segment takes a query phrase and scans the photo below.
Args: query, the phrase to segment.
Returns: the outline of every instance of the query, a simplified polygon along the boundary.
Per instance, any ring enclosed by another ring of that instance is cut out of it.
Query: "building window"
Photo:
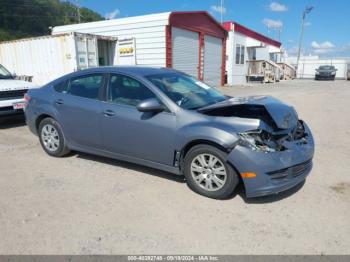
[[[252,60],[256,60],[256,48],[251,48],[250,51],[250,58],[248,59]]]
[[[277,62],[277,54],[275,53],[270,53],[270,60],[275,61],[273,62]]]
[[[245,48],[245,46],[244,45],[236,44],[236,56],[235,63],[238,64],[244,64]]]

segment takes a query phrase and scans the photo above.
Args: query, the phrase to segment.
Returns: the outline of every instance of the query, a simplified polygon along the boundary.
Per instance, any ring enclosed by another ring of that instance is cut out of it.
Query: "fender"
[[[219,145],[224,148],[228,150],[232,149],[238,141],[238,136],[234,133],[233,128],[225,124],[220,123],[208,122],[201,122],[203,123],[190,124],[185,126],[178,130],[175,141],[175,146],[178,151],[181,151],[185,146],[194,141],[199,140],[204,140],[212,142]]]

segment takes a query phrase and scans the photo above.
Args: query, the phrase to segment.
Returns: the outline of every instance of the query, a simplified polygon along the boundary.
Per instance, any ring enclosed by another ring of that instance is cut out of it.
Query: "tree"
[[[50,34],[50,27],[69,24],[78,23],[77,8],[70,2],[64,2],[57,0],[2,0],[0,7],[0,41],[17,39],[27,37],[45,35]],[[80,8],[81,22],[87,22],[103,20],[104,18],[97,13],[87,8]]]

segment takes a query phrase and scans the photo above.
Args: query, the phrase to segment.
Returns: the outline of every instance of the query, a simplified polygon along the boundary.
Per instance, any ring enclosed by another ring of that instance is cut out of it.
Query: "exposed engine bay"
[[[294,108],[285,104],[274,98],[266,96],[260,96],[258,97],[245,97],[231,98],[227,100],[198,110],[201,113],[212,116],[225,117],[235,117],[253,119],[258,119],[262,121],[268,126],[270,127],[270,130],[258,129],[239,133],[241,145],[247,146],[256,151],[270,152],[281,151],[288,149],[288,142],[298,141],[300,143],[306,143],[306,134],[303,121],[298,119],[298,116]]]

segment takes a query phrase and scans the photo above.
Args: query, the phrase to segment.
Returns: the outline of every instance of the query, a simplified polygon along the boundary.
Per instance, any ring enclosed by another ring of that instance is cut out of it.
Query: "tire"
[[[190,149],[186,155],[183,163],[184,173],[188,186],[195,192],[209,198],[220,199],[227,199],[232,195],[239,182],[239,177],[235,171],[226,161],[227,154],[213,146],[202,144]],[[197,168],[203,166],[199,160],[205,161],[205,164],[210,164],[209,158],[213,159],[213,164],[209,165],[205,168]],[[214,164],[214,157],[218,160]],[[224,168],[225,177],[223,174],[222,168]]]
[[[38,132],[40,142],[42,147],[47,154],[54,157],[61,157],[69,153],[69,149],[66,145],[65,139],[63,134],[62,129],[57,121],[52,118],[45,118],[40,122]]]

